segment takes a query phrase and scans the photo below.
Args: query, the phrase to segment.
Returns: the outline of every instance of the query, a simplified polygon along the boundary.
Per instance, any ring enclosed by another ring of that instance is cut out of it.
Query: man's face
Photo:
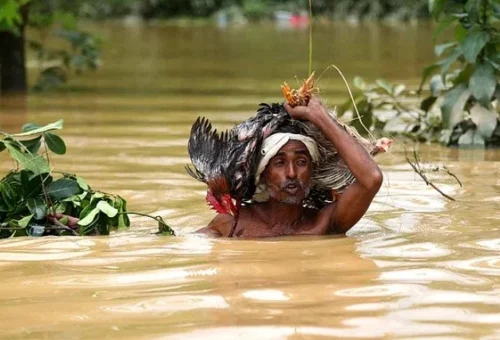
[[[312,164],[311,157],[307,148],[302,142],[293,140],[285,144],[273,158],[269,162],[263,174],[270,197],[285,204],[300,205],[309,192],[310,179],[312,175]]]

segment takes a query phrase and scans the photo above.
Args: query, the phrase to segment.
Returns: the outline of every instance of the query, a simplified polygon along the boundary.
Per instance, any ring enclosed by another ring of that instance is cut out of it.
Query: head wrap
[[[260,153],[261,155],[255,176],[255,183],[257,186],[253,199],[258,202],[263,202],[269,199],[265,184],[261,182],[260,177],[269,162],[278,152],[283,146],[291,140],[296,140],[302,142],[308,150],[313,162],[317,162],[319,159],[319,154],[316,142],[311,138],[300,134],[284,133],[275,133],[266,138],[263,143]]]

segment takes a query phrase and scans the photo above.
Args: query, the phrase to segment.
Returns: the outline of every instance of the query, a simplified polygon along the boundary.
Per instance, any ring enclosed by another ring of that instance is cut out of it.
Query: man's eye
[[[298,165],[303,166],[307,165],[308,164],[306,159],[299,159],[297,162]]]
[[[275,166],[281,166],[285,164],[286,163],[282,160],[275,160],[274,163]]]

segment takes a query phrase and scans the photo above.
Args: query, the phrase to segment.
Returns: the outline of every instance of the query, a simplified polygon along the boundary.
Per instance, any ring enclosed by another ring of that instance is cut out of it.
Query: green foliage
[[[21,7],[31,1],[29,0],[0,0],[0,31],[7,31],[15,34],[19,34],[19,27],[23,22],[21,14]]]
[[[434,36],[435,41],[445,30],[452,30],[453,39],[437,43],[433,51],[441,59],[423,70],[421,83],[416,94],[420,94],[425,83],[429,83],[429,95],[420,101],[420,106],[415,105],[418,99],[412,91],[405,91],[402,85],[396,86],[377,79],[376,84],[368,86],[359,78],[355,79],[354,84],[357,89],[355,99],[364,123],[372,129],[381,129],[385,132],[403,134],[420,141],[438,141],[447,145],[456,145],[462,147],[473,147],[500,146],[500,128],[497,103],[500,98],[500,33],[497,27],[500,22],[500,7],[497,0],[429,0],[428,4],[431,15],[438,21]],[[341,107],[340,114],[352,106],[349,102]],[[361,125],[355,119],[352,125]]]
[[[32,40],[28,41],[28,46],[34,51],[40,66],[40,70],[38,79],[34,87],[35,90],[41,91],[59,87],[67,82],[71,73],[78,74],[86,70],[90,70],[94,71],[98,68],[100,57],[100,40],[88,33],[79,30],[77,24],[77,19],[72,13],[59,11],[54,12],[47,8],[39,4],[31,8],[29,24],[37,30],[41,38],[38,40]],[[48,48],[46,42],[46,36],[50,34],[64,41],[66,46],[65,48]]]
[[[443,31],[453,29],[454,34],[452,40],[436,45],[435,49],[436,55],[442,59],[426,68],[423,73],[420,91],[423,85],[435,71],[440,71],[440,79],[432,77],[430,83],[430,96],[423,101],[439,101],[444,129],[442,142],[448,145],[471,146],[484,146],[496,144],[497,137],[494,133],[498,124],[498,113],[494,105],[499,98],[500,86],[498,81],[500,74],[500,33],[497,27],[500,20],[499,4],[497,0],[469,0],[465,1],[451,0],[429,0],[429,9],[432,15],[438,22],[435,34],[436,39]],[[453,65],[456,68],[450,71]]]
[[[48,157],[49,151],[62,155],[66,153],[66,146],[62,138],[53,132],[62,129],[64,121],[60,120],[44,126],[31,123],[24,124],[21,133],[11,134],[0,132],[3,138],[0,142],[0,152],[7,150],[18,166],[0,180],[0,238],[16,236],[71,235],[108,235],[112,230],[127,229],[130,225],[129,214],[135,214],[152,218],[158,222],[159,234],[171,236],[176,234],[163,220],[160,216],[154,217],[144,214],[127,211],[127,201],[120,196],[93,190],[83,177],[67,173],[54,173]],[[23,140],[17,138],[29,138]]]
[[[50,235],[108,235],[111,230],[130,227],[130,222],[126,213],[126,201],[120,196],[94,191],[83,178],[72,174],[63,173],[57,175],[52,172],[48,157],[44,157],[50,151],[59,154],[65,154],[66,148],[64,140],[53,132],[63,128],[63,121],[61,120],[44,126],[29,123],[22,127],[23,132],[16,134],[8,134],[1,132],[4,138],[0,142],[1,150],[7,150],[13,159],[17,163],[17,167],[0,180],[0,237],[22,236],[31,235],[35,236]],[[77,225],[68,222],[68,217],[64,217],[60,214],[79,218]],[[17,138],[30,138],[21,141]],[[43,151],[39,150],[43,145]]]
[[[337,112],[338,117],[343,117],[348,111],[352,113],[352,118],[350,125],[354,127],[361,133],[366,133],[365,126],[369,129],[381,131],[385,134],[400,134],[421,141],[438,141],[440,137],[442,124],[439,115],[434,111],[429,110],[435,102],[435,98],[422,103],[419,108],[416,106],[415,93],[407,90],[405,85],[401,84],[393,84],[383,79],[377,79],[374,84],[367,84],[361,77],[355,77],[353,82],[354,86],[353,98],[360,117],[358,117],[355,110],[351,99],[347,100],[344,104],[338,107]]]
[[[77,17],[73,12],[63,10],[67,7],[68,2],[60,1],[0,0],[0,31],[6,31],[19,35],[21,24],[27,24],[38,31],[39,40],[28,40],[28,45],[35,53],[39,66],[39,77],[33,89],[40,91],[59,87],[67,82],[71,73],[80,73],[85,70],[96,70],[99,64],[100,56],[100,41],[94,36],[78,29]],[[46,41],[49,34],[65,41],[67,47],[54,49],[47,47]],[[28,23],[23,23],[21,9],[25,4],[29,10]],[[72,5],[68,7],[74,9],[74,5],[78,5],[78,1]],[[89,1],[80,1],[80,6]]]

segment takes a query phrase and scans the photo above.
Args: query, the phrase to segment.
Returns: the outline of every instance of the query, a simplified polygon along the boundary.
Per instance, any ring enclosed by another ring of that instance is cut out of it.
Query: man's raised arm
[[[360,220],[370,205],[374,197],[380,188],[383,180],[383,175],[376,163],[365,149],[352,137],[348,133],[344,128],[331,118],[325,108],[318,99],[312,98],[309,102],[308,106],[298,106],[294,108],[285,103],[284,107],[294,119],[307,120],[314,124],[328,139],[335,147],[340,155],[344,160],[356,179],[343,193],[333,208],[330,220],[330,228],[336,231],[345,233]]]

